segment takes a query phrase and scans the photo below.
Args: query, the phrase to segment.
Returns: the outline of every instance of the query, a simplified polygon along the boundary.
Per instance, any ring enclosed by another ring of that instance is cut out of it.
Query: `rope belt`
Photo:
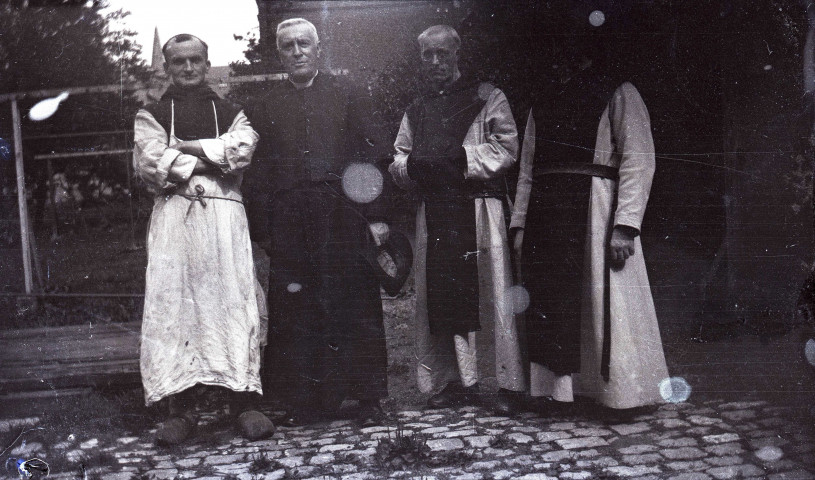
[[[179,196],[187,199],[191,201],[191,203],[187,213],[188,214],[195,202],[199,202],[204,207],[208,206],[205,199],[214,199],[230,201],[242,204],[243,206],[243,201],[241,200],[225,197],[207,195],[203,186],[198,183],[195,187],[196,194],[192,195],[180,193],[173,193],[168,196]]]
[[[619,179],[619,172],[617,168],[605,165],[586,163],[581,163],[575,162],[573,163],[555,163],[546,165],[535,169],[534,174],[535,178],[541,175],[560,173],[578,174],[593,176],[615,180]]]

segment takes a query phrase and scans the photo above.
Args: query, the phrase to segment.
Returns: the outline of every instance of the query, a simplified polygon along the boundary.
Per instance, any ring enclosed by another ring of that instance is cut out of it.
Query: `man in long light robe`
[[[141,373],[147,405],[169,397],[170,418],[158,426],[156,442],[171,444],[182,442],[195,426],[193,386],[206,385],[226,388],[242,413],[237,420],[244,436],[254,439],[272,434],[273,425],[263,414],[250,408],[260,390],[260,347],[263,334],[257,299],[256,282],[247,222],[241,196],[242,171],[249,165],[258,137],[241,108],[222,99],[204,83],[209,64],[206,44],[196,37],[184,34],[171,38],[164,47],[165,69],[173,81],[159,102],[143,107],[135,118],[134,170],[156,196],[147,239],[148,260],[141,344]]]
[[[477,363],[476,333],[483,324],[494,325],[495,373],[500,390],[496,405],[498,410],[507,412],[515,408],[513,392],[523,391],[525,386],[517,329],[509,299],[511,272],[504,215],[506,192],[504,173],[515,162],[518,145],[516,126],[505,95],[497,88],[462,77],[458,67],[459,36],[452,27],[441,25],[427,28],[419,37],[427,93],[416,100],[404,115],[395,144],[396,154],[389,169],[397,185],[406,189],[418,188],[422,201],[416,220],[416,251],[414,267],[417,294],[415,314],[417,369],[419,389],[424,392],[445,387],[427,401],[429,406],[440,407],[477,402],[479,389]]]
[[[571,79],[575,92],[582,92],[582,103],[577,102],[574,92],[561,95],[559,109],[549,104],[531,113],[524,145],[520,175],[510,227],[517,247],[522,250],[523,280],[530,293],[531,303],[526,320],[530,366],[530,392],[533,397],[549,397],[557,402],[571,402],[580,394],[616,410],[661,403],[673,397],[639,235],[655,169],[655,156],[648,111],[637,89],[630,83],[603,85],[602,73],[588,71]],[[575,138],[575,132],[586,132],[587,138]],[[583,147],[593,141],[593,150]]]

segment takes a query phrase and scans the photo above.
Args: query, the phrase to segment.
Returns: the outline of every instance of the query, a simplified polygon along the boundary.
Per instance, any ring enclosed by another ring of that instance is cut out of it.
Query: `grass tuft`
[[[377,445],[374,458],[378,466],[383,469],[391,471],[400,470],[409,470],[425,463],[430,454],[430,449],[427,443],[427,437],[423,435],[414,433],[409,435],[405,435],[402,425],[398,425],[394,436],[386,438],[380,439]]]

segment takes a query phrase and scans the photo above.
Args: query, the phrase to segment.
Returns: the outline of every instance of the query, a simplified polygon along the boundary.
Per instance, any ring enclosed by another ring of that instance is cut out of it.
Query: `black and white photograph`
[[[815,1],[789,0],[0,0],[0,477],[27,480],[329,480],[639,480],[815,480]]]

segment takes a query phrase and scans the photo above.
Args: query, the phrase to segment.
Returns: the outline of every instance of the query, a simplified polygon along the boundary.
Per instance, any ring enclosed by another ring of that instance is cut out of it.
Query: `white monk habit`
[[[635,254],[627,259],[621,269],[612,268],[606,278],[605,269],[610,226],[623,225],[640,230],[648,199],[655,168],[655,154],[648,111],[637,89],[627,82],[617,88],[600,118],[594,153],[594,163],[619,169],[619,181],[598,177],[592,178],[585,256],[580,345],[580,372],[572,375],[556,376],[544,366],[532,363],[530,391],[533,396],[551,396],[558,401],[572,401],[574,394],[590,397],[611,408],[622,409],[665,402],[659,390],[661,382],[669,377],[645,264],[640,236],[635,237]],[[518,186],[510,228],[524,228],[532,181],[532,155],[525,155]],[[610,337],[609,380],[605,380],[601,372],[604,333],[605,290],[609,287]],[[546,132],[536,133],[545,139]]]
[[[261,325],[251,244],[240,189],[243,170],[249,165],[258,137],[242,111],[235,116],[225,133],[200,141],[210,162],[218,166],[222,174],[193,175],[192,170],[197,159],[172,148],[177,143],[175,106],[169,130],[165,129],[150,112],[142,108],[136,116],[134,158],[136,172],[156,195],[149,226],[147,244],[148,259],[141,343],[141,370],[146,403],[150,404],[198,384],[220,386],[236,391],[261,392],[260,370],[260,346],[265,340],[265,325]],[[201,201],[194,198],[202,189],[204,193]]]
[[[415,322],[418,387],[425,393],[459,380],[467,387],[478,381],[476,349],[478,337],[494,343],[495,355],[495,375],[499,388],[522,392],[526,387],[516,324],[509,296],[512,279],[503,201],[499,198],[475,198],[473,202],[478,252],[479,316],[482,329],[492,327],[492,332],[470,332],[467,338],[456,335],[455,340],[445,335],[431,335],[429,327],[427,303],[426,262],[427,232],[423,203],[417,211],[414,268],[416,291]],[[518,148],[517,129],[507,100],[502,91],[487,84],[482,84],[479,93],[487,102],[474,119],[462,143],[467,159],[465,178],[484,181],[500,178],[515,161]],[[407,163],[412,149],[414,134],[406,114],[403,118],[395,143],[395,159],[389,169],[397,185],[405,189],[412,189],[415,185],[407,173]]]

